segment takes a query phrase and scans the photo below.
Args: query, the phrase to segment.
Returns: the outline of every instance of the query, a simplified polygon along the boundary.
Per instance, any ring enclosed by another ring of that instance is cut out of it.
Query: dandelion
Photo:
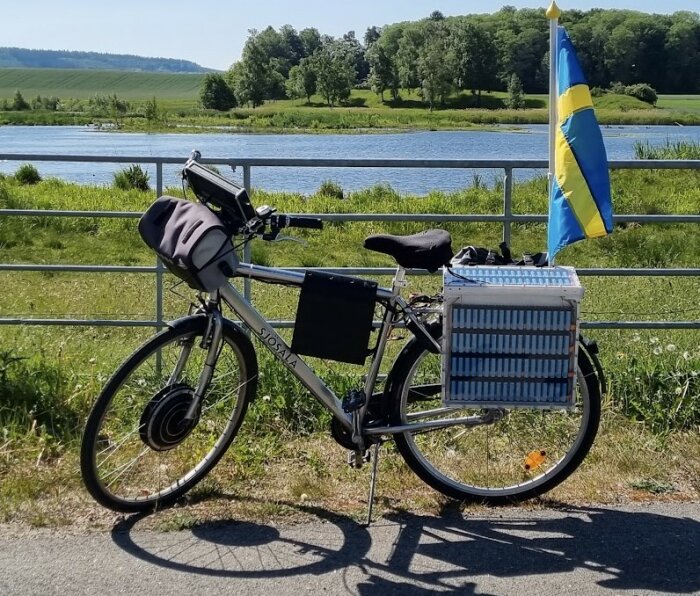
[[[89,359],[89,363],[92,364],[96,363],[96,357],[95,359],[94,357]]]
[[[676,350],[676,346],[673,344],[669,344],[666,346],[666,350],[670,352],[674,352]]]
[[[634,342],[638,342],[641,341],[641,335],[637,333],[635,333],[632,338],[633,343]]]
[[[675,388],[675,394],[677,395],[681,395],[683,392],[683,388],[679,386]]]
[[[271,397],[272,396],[266,395],[262,397],[262,400],[266,402],[270,402],[271,401]]]
[[[687,361],[688,360],[689,360],[691,356],[690,352],[686,351],[684,351],[682,355],[683,359]]]
[[[658,346],[653,349],[653,354],[655,355],[659,355],[663,353],[663,348],[660,346]]]
[[[659,338],[657,337],[652,337],[649,339],[649,343],[651,344],[655,344],[659,342]]]

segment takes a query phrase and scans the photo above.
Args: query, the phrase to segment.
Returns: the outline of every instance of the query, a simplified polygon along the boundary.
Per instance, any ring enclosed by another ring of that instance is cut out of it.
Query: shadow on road
[[[473,518],[448,510],[439,518],[400,513],[390,514],[368,529],[350,520],[316,508],[299,506],[299,510],[317,517],[318,523],[276,528],[258,524],[231,522],[199,525],[185,533],[157,534],[136,531],[143,516],[134,516],[116,525],[111,535],[115,543],[130,554],[155,565],[192,573],[239,578],[271,578],[354,570],[365,575],[352,591],[361,594],[427,594],[436,590],[476,595],[479,576],[510,578],[587,570],[592,571],[598,586],[614,590],[652,590],[670,593],[692,593],[700,590],[700,523],[692,519],[678,519],[645,511],[626,512],[602,508],[565,508],[539,513],[491,510],[488,516]]]

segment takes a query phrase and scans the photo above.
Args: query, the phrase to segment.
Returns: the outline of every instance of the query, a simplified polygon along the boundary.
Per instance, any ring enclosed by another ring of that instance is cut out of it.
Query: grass
[[[76,69],[52,69],[19,68],[15,69],[0,69],[0,98],[11,98],[18,88],[27,101],[37,96],[56,96],[62,99],[88,99],[96,94],[105,95],[117,94],[121,99],[132,100],[147,100],[155,96],[162,100],[196,100],[204,74],[178,74],[88,70]]]
[[[76,449],[85,416],[97,392],[118,363],[152,332],[148,329],[25,327],[0,327],[0,520],[55,525],[71,519],[105,519],[81,492],[76,469]],[[557,500],[611,501],[620,498],[698,498],[700,471],[700,332],[677,330],[643,331],[608,330],[589,333],[598,340],[611,389],[605,408],[603,428],[590,457],[573,479],[551,494]],[[163,530],[225,513],[267,519],[291,516],[289,503],[320,503],[324,508],[360,515],[365,484],[342,465],[343,451],[326,436],[328,417],[304,389],[265,353],[259,352],[262,375],[259,397],[246,418],[241,437],[213,475],[191,498],[194,506],[186,516],[163,522]],[[1,272],[0,278],[9,289],[0,299],[2,316],[153,318],[155,293],[152,275]],[[150,265],[155,260],[136,235],[134,220],[47,218],[4,218],[0,223],[0,242],[4,262]],[[600,278],[583,278],[586,291],[582,315],[585,320],[645,319],[698,320],[700,281],[696,278]],[[283,212],[333,212],[492,213],[501,209],[501,189],[479,184],[458,192],[407,198],[384,186],[344,194],[343,201],[323,193],[308,197],[292,194],[254,192],[254,203],[275,205]],[[696,267],[700,237],[683,224],[665,225],[620,225],[612,236],[564,249],[560,263],[579,266]],[[310,245],[255,243],[254,260],[271,265],[390,266],[392,259],[360,249],[364,237],[372,232],[411,233],[427,227],[421,224],[333,223],[321,231],[298,231]],[[697,213],[700,202],[700,172],[618,171],[613,172],[613,191],[617,213]],[[150,193],[74,185],[50,178],[28,187],[8,176],[0,180],[0,208],[49,208],[143,210],[153,198]],[[380,496],[383,510],[398,506],[438,512],[442,499],[413,477],[391,452],[382,462]],[[269,318],[293,318],[297,294],[287,288],[263,285],[254,289],[254,300]],[[456,247],[468,244],[495,246],[501,233],[495,224],[448,224]],[[517,213],[541,213],[546,209],[546,180],[538,179],[515,186],[514,208]],[[358,384],[362,367],[328,366],[316,360],[312,364],[339,394]],[[542,224],[524,224],[513,227],[513,253],[541,250],[546,232]],[[185,312],[192,295],[181,287],[165,294],[166,317],[175,318]],[[441,282],[435,276],[412,279],[412,290],[435,291]],[[396,354],[402,342],[390,342],[390,357]]]
[[[58,112],[34,111],[0,112],[0,124],[52,125],[102,123],[111,121],[108,117],[90,115],[86,101],[95,95],[116,95],[130,103],[130,111],[119,123],[121,129],[177,132],[229,130],[259,132],[321,132],[424,129],[429,130],[453,130],[505,124],[545,124],[548,120],[546,95],[532,94],[525,95],[525,110],[506,110],[507,93],[501,92],[483,93],[480,101],[470,92],[453,93],[438,110],[430,112],[416,92],[402,91],[399,101],[382,100],[370,90],[354,89],[346,106],[328,108],[320,95],[313,96],[309,105],[305,100],[273,100],[255,109],[239,108],[224,113],[198,108],[199,86],[204,75],[44,69],[0,69],[0,97],[10,101],[18,88],[29,101],[37,95],[60,97],[68,107]],[[700,96],[662,96],[656,109],[632,97],[608,94],[594,99],[600,124],[700,124]],[[162,118],[149,122],[143,116],[144,103],[156,96]]]

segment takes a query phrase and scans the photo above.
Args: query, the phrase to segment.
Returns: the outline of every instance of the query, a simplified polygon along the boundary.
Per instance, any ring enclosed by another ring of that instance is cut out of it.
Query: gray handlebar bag
[[[238,260],[231,243],[231,238],[220,218],[204,204],[162,195],[150,206],[139,221],[138,230],[145,243],[158,254],[168,269],[195,289],[208,292],[213,292],[225,284],[228,278],[233,276],[238,265]]]

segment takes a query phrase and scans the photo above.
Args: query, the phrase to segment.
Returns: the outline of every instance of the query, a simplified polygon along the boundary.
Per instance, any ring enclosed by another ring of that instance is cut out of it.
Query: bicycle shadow
[[[130,554],[152,564],[184,572],[236,578],[279,578],[309,574],[318,575],[342,571],[346,590],[361,594],[428,594],[437,590],[476,595],[480,577],[509,578],[588,571],[598,587],[614,590],[650,590],[668,593],[691,593],[700,591],[700,522],[687,518],[680,519],[640,510],[627,511],[590,507],[563,507],[534,512],[506,508],[490,510],[481,518],[465,517],[455,510],[446,510],[440,518],[393,511],[368,529],[345,517],[334,516],[321,509],[287,504],[317,518],[320,523],[278,528],[260,524],[228,521],[198,525],[189,531],[169,534],[141,533],[135,530],[144,516],[135,516],[118,523],[112,531],[113,542]],[[393,545],[388,551],[381,542]]]

